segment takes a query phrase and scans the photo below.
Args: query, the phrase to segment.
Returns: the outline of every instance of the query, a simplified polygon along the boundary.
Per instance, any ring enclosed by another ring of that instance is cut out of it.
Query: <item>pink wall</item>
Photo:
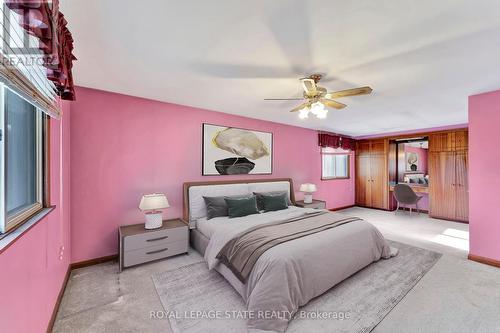
[[[57,207],[13,244],[0,254],[0,266],[2,270],[0,277],[0,284],[2,288],[0,300],[0,332],[19,333],[45,332],[70,261],[70,252],[69,200],[70,196],[69,185],[69,139],[70,122],[69,117],[69,104],[64,104],[64,117],[61,121],[51,120],[50,143],[51,166],[50,171],[51,203]],[[63,259],[59,259],[60,246],[64,246]]]
[[[419,162],[418,161],[419,170],[417,171],[427,174],[428,170],[428,150],[426,149],[415,147],[405,145],[405,157],[407,152],[412,152],[417,154]]]
[[[476,255],[500,261],[500,218],[496,209],[500,206],[500,196],[498,192],[500,185],[499,169],[500,163],[500,152],[498,144],[500,139],[499,127],[500,123],[500,90],[492,92],[469,97],[469,189],[470,199],[469,203],[470,213],[469,225],[470,231],[470,253]]]
[[[72,228],[72,261],[76,262],[117,253],[117,230],[119,225],[143,222],[144,218],[137,208],[142,193],[165,192],[171,205],[164,215],[169,218],[182,217],[182,182],[192,181],[233,179],[293,177],[296,192],[301,183],[312,182],[318,185],[319,190],[314,197],[325,199],[329,208],[345,206],[354,204],[354,179],[321,181],[321,160],[316,131],[179,105],[170,104],[85,88],[77,88],[78,100],[72,104],[71,133],[71,184],[72,206],[71,212]],[[202,122],[248,128],[273,133],[273,174],[269,176],[201,176]],[[354,175],[354,161],[352,157],[351,174]]]

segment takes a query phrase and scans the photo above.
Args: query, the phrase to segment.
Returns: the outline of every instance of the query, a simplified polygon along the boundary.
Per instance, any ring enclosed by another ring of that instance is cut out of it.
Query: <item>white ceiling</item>
[[[115,0],[61,0],[61,10],[66,16],[75,40],[75,80],[77,85],[284,123],[309,128],[327,130],[356,136],[463,123],[467,123],[467,99],[469,95],[500,88],[500,1],[484,0],[387,0],[345,1],[263,0],[243,1],[219,0],[215,1]],[[309,119],[301,120],[294,114],[288,112],[297,102],[264,101],[263,98],[285,98],[301,96],[299,78],[314,72],[326,73],[328,81],[322,84],[332,91],[368,85],[374,89],[372,95],[338,99],[349,105],[344,110],[330,111],[327,120]]]

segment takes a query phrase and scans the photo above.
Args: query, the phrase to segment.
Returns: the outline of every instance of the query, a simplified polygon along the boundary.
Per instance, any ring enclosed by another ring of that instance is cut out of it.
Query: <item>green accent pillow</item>
[[[257,205],[259,209],[260,210],[264,210],[263,196],[279,196],[284,194],[287,202],[288,207],[289,206],[293,205],[288,197],[288,192],[286,191],[270,191],[268,192],[253,192],[253,194],[257,196]]]
[[[285,192],[284,194],[278,195],[268,195],[270,196],[263,195],[262,197],[263,207],[265,212],[283,210],[288,208],[287,198],[287,194]]]
[[[250,196],[252,197],[240,198],[233,198],[227,197],[223,200],[225,200],[228,208],[228,212],[229,218],[241,217],[253,214],[258,214],[259,212],[257,205],[256,196]]]

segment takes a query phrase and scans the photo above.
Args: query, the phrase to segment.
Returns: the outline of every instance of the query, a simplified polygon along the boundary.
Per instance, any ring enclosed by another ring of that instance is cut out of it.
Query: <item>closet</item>
[[[388,155],[388,140],[384,139],[377,139],[375,140],[362,140],[357,142],[356,153],[356,205],[360,206],[383,209],[388,209],[388,171],[387,167]]]
[[[469,213],[468,204],[468,130],[460,130],[433,134],[429,135],[429,187],[430,209],[429,213],[431,217],[467,222]]]

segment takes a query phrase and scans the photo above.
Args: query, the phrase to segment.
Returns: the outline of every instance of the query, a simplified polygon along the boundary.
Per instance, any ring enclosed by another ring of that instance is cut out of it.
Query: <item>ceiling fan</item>
[[[302,119],[307,118],[310,112],[318,118],[325,119],[328,111],[325,107],[331,107],[337,109],[345,108],[347,105],[336,101],[333,99],[344,97],[370,94],[373,89],[367,86],[363,87],[344,90],[333,92],[328,92],[326,88],[317,85],[322,78],[322,74],[313,74],[308,77],[300,79],[303,89],[304,89],[303,98],[268,99],[264,100],[306,100],[306,101],[293,109],[289,112],[299,112],[299,117]]]

